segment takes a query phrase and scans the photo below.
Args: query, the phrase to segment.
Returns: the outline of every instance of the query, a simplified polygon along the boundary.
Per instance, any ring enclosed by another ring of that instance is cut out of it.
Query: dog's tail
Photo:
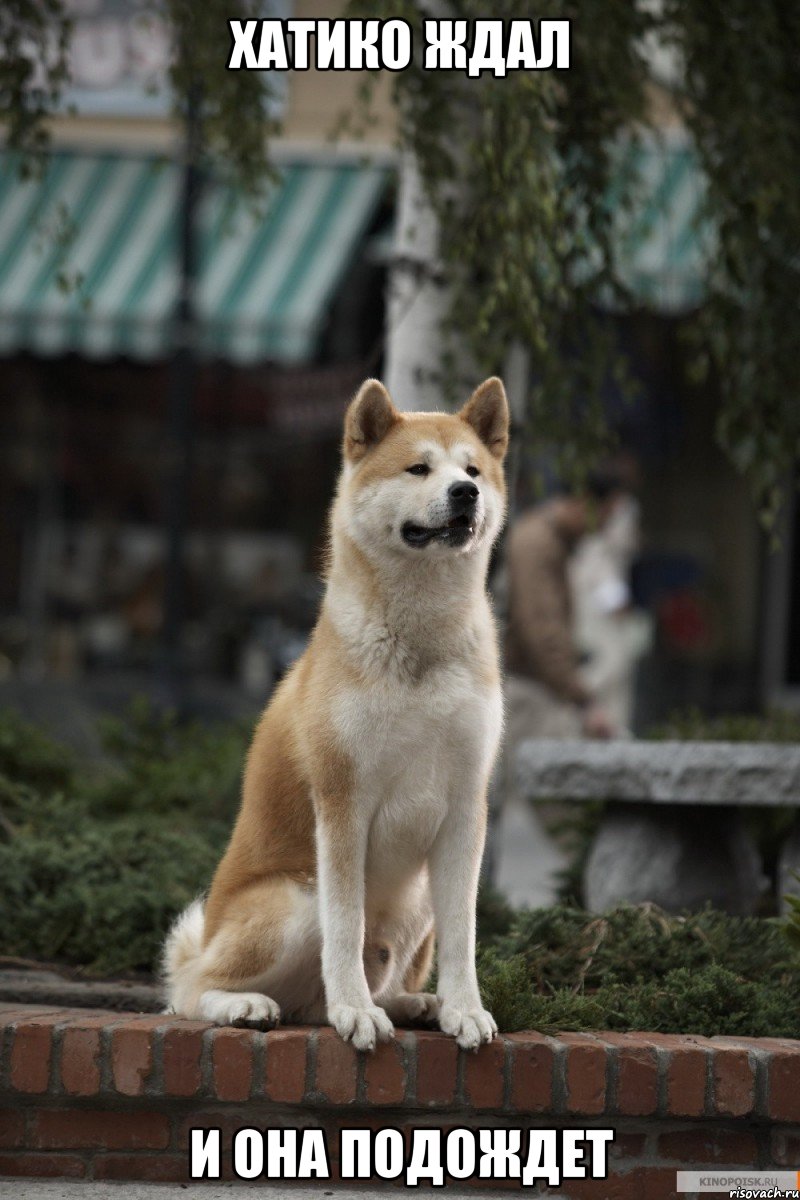
[[[203,948],[204,922],[204,900],[198,897],[175,920],[166,937],[161,964],[161,975],[168,1010],[187,1015],[187,990],[192,991],[191,985]]]

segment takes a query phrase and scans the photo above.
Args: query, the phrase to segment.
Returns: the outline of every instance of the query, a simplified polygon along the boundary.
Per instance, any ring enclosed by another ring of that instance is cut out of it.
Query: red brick
[[[713,1050],[732,1048],[755,1051],[759,1050],[776,1051],[774,1050],[797,1052],[799,1048],[798,1042],[794,1040],[765,1037],[751,1037],[719,1035],[706,1040]]]
[[[171,1182],[186,1183],[190,1180],[188,1160],[186,1155],[113,1154],[94,1156],[94,1178],[98,1180],[138,1180],[150,1182]]]
[[[658,1106],[658,1065],[655,1049],[644,1035],[603,1033],[603,1040],[617,1048],[617,1073],[616,1106],[619,1113],[626,1116],[643,1116],[655,1113]]]
[[[519,1112],[532,1113],[551,1112],[553,1108],[553,1081],[554,1051],[552,1043],[543,1036],[529,1033],[508,1036],[512,1044],[511,1083],[510,1105],[512,1109]]]
[[[685,1195],[677,1192],[676,1187],[677,1182],[675,1170],[669,1169],[648,1167],[633,1171],[632,1175],[638,1177],[640,1191],[631,1190],[630,1196],[638,1200],[685,1200]]]
[[[24,1114],[18,1109],[0,1108],[0,1147],[7,1148],[14,1148],[24,1146]]]
[[[640,1036],[653,1046],[667,1052],[665,1110],[668,1115],[686,1117],[702,1116],[705,1112],[708,1056],[716,1045],[711,1040],[695,1036],[651,1033]]]
[[[683,1200],[675,1190],[676,1174],[674,1169],[663,1169],[648,1167],[642,1167],[620,1174],[610,1174],[606,1180],[590,1179],[565,1181],[554,1194],[566,1200]]]
[[[315,1089],[324,1099],[333,1104],[346,1104],[354,1102],[356,1097],[357,1071],[357,1054],[353,1047],[343,1041],[333,1029],[327,1028],[319,1031],[318,1036]]]
[[[665,1160],[690,1164],[730,1166],[746,1165],[755,1166],[758,1161],[758,1149],[754,1134],[750,1132],[726,1130],[709,1126],[705,1128],[680,1130],[661,1134],[658,1140],[658,1155]]]
[[[68,1019],[59,1022],[64,1030],[73,1029],[101,1029],[110,1025],[118,1024],[120,1020],[120,1015],[111,1011],[87,1010],[68,1010]]]
[[[566,1107],[569,1113],[590,1115],[603,1113],[605,1105],[606,1052],[602,1045],[582,1034],[562,1034],[559,1039],[566,1047],[566,1088],[567,1092]]]
[[[69,1155],[24,1153],[20,1154],[0,1154],[0,1176],[30,1177],[75,1178],[83,1178],[86,1172],[85,1164],[82,1159]]]
[[[107,1009],[95,1008],[63,1008],[59,1010],[51,1010],[43,1015],[49,1019],[53,1019],[65,1028],[70,1027],[83,1027],[115,1023],[120,1021],[120,1014]]]
[[[638,1160],[643,1156],[646,1143],[646,1135],[642,1133],[619,1132],[615,1130],[614,1139],[608,1146],[608,1159],[618,1164],[627,1160]]]
[[[48,1091],[52,1053],[52,1028],[62,1019],[58,1013],[52,1015],[30,1018],[18,1023],[14,1031],[11,1053],[10,1083],[13,1088],[21,1092],[40,1094]]]
[[[62,1084],[68,1094],[78,1096],[94,1096],[100,1088],[101,1074],[101,1049],[100,1032],[98,1028],[87,1028],[66,1028],[63,1034],[61,1049],[60,1071]]]
[[[769,1065],[769,1116],[774,1119],[788,1122],[793,1121],[800,1121],[800,1047],[797,1052],[784,1051],[774,1051],[771,1055]]]
[[[458,1047],[454,1039],[441,1033],[423,1031],[416,1033],[416,1060],[417,1064],[416,1087],[416,1098],[419,1105],[432,1106],[445,1106],[452,1103],[455,1096],[457,1077]],[[466,1054],[466,1059],[471,1058],[472,1054]]]
[[[771,1138],[771,1154],[770,1163],[778,1166],[796,1168],[800,1162],[800,1129],[790,1129],[788,1130],[773,1130]]]
[[[520,1193],[520,1180],[516,1178],[484,1180],[474,1175],[462,1181],[458,1181],[460,1186],[467,1188],[491,1188],[491,1194],[502,1191]],[[565,1192],[559,1191],[557,1200],[568,1200]],[[489,1195],[488,1191],[480,1191],[481,1198]]]
[[[720,1115],[738,1117],[748,1115],[753,1111],[755,1095],[755,1075],[746,1050],[727,1049],[715,1051],[713,1057],[713,1101],[714,1111]]]
[[[237,1106],[229,1106],[215,1109],[192,1109],[191,1114],[177,1122],[176,1139],[176,1146],[179,1151],[185,1151],[189,1148],[192,1129],[209,1128],[216,1128],[220,1130],[222,1142],[223,1155],[229,1154],[233,1136],[241,1128],[246,1126],[271,1127],[292,1126],[292,1116],[278,1118],[270,1114],[268,1119],[255,1120],[251,1113]]]
[[[707,1073],[707,1055],[701,1048],[685,1046],[674,1050],[670,1055],[667,1067],[666,1088],[666,1105],[668,1114],[674,1116],[697,1117],[705,1113]]]
[[[171,1025],[164,1031],[162,1044],[163,1064],[163,1086],[166,1095],[180,1097],[195,1096],[202,1086],[202,1065],[203,1034],[210,1026],[200,1023],[182,1022]]]
[[[56,1006],[36,1005],[22,1005],[9,1002],[0,1004],[0,1030],[16,1022],[28,1020],[35,1017],[58,1014],[68,1011]]]
[[[143,1095],[147,1081],[152,1069],[154,1032],[151,1028],[132,1025],[127,1027],[115,1028],[112,1034],[111,1055],[112,1073],[115,1090],[121,1094],[131,1096]]]
[[[32,1115],[31,1145],[38,1149],[165,1149],[169,1140],[169,1122],[167,1116],[161,1113],[78,1110],[36,1110]]]
[[[298,1103],[304,1098],[305,1090],[306,1055],[308,1032],[305,1028],[270,1031],[266,1037],[266,1062],[265,1089],[269,1098],[277,1102],[290,1103]]]
[[[464,1069],[463,1082],[465,1098],[472,1108],[481,1110],[502,1108],[504,1097],[504,1068],[506,1052],[506,1044],[502,1038],[496,1038],[490,1043],[481,1045],[476,1052],[464,1054]]]
[[[394,1041],[379,1044],[376,1049],[365,1057],[365,1068],[364,1073],[367,1103],[377,1105],[389,1105],[400,1104],[404,1101],[406,1092],[406,1074],[404,1060],[402,1035],[398,1035]]]
[[[249,1098],[252,1089],[254,1034],[248,1029],[222,1028],[214,1030],[211,1053],[214,1092],[218,1099],[225,1101],[241,1101]]]
[[[800,1053],[800,1040],[785,1038],[762,1037],[749,1039],[745,1038],[732,1038],[721,1037],[713,1039],[714,1044],[720,1043],[725,1044],[740,1044],[746,1048],[751,1049],[764,1050],[772,1053],[776,1052],[794,1054]]]
[[[544,1193],[565,1200],[641,1200],[643,1184],[638,1171],[620,1175],[611,1173],[606,1180],[585,1179],[564,1181],[554,1192]]]

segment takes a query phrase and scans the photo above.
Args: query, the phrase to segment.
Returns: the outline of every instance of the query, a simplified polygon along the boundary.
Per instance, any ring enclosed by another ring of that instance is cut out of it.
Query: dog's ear
[[[345,417],[344,436],[344,453],[346,458],[353,462],[357,461],[382,440],[388,432],[401,418],[400,414],[395,408],[387,391],[381,382],[375,379],[368,379],[363,383],[348,409]]]
[[[473,428],[481,440],[495,457],[502,460],[506,454],[509,438],[509,408],[503,383],[498,377],[491,377],[480,385],[458,415]]]

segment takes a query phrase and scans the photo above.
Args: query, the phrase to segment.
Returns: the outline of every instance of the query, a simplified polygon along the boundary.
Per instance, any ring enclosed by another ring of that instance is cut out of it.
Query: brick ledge
[[[185,1180],[187,1129],[206,1123],[232,1130],[243,1124],[286,1125],[316,1122],[331,1131],[352,1122],[373,1125],[614,1125],[618,1135],[619,1168],[631,1183],[638,1172],[674,1172],[677,1166],[799,1166],[800,1114],[800,1042],[780,1039],[711,1038],[641,1033],[566,1033],[552,1037],[529,1032],[506,1035],[473,1055],[459,1051],[452,1039],[429,1031],[398,1031],[397,1040],[369,1055],[357,1054],[328,1028],[285,1027],[267,1033],[214,1026],[168,1016],[0,1004],[0,1174]],[[595,1195],[586,1181],[573,1195]]]
[[[327,1027],[281,1027],[266,1033],[158,1015],[0,1004],[0,1092],[6,1096],[81,1098],[97,1096],[213,1099],[225,1103],[259,1099],[287,1105],[367,1105],[522,1114],[760,1118],[800,1122],[800,1041],[639,1033],[564,1033],[552,1037],[528,1032],[504,1035],[475,1053],[460,1052],[453,1040],[437,1032],[398,1030],[396,1040],[371,1054],[358,1054]]]

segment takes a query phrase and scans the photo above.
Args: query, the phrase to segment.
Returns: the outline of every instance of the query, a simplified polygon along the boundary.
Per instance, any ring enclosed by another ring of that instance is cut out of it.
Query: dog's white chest
[[[477,685],[473,673],[464,665],[450,665],[429,671],[418,685],[401,685],[394,680],[343,689],[338,696],[334,720],[342,746],[354,765],[357,778],[361,784],[378,785],[390,793],[405,778],[419,779],[420,775],[444,785],[466,755],[468,760],[480,759],[494,746],[500,726],[500,690]]]
[[[349,689],[342,693],[335,717],[338,733],[355,769],[356,802],[370,824],[368,873],[395,881],[419,866],[427,856],[447,811],[465,793],[479,788],[496,745],[500,724],[500,696],[491,689],[476,686],[472,672],[461,664],[431,671],[418,686],[400,687],[395,684]]]

